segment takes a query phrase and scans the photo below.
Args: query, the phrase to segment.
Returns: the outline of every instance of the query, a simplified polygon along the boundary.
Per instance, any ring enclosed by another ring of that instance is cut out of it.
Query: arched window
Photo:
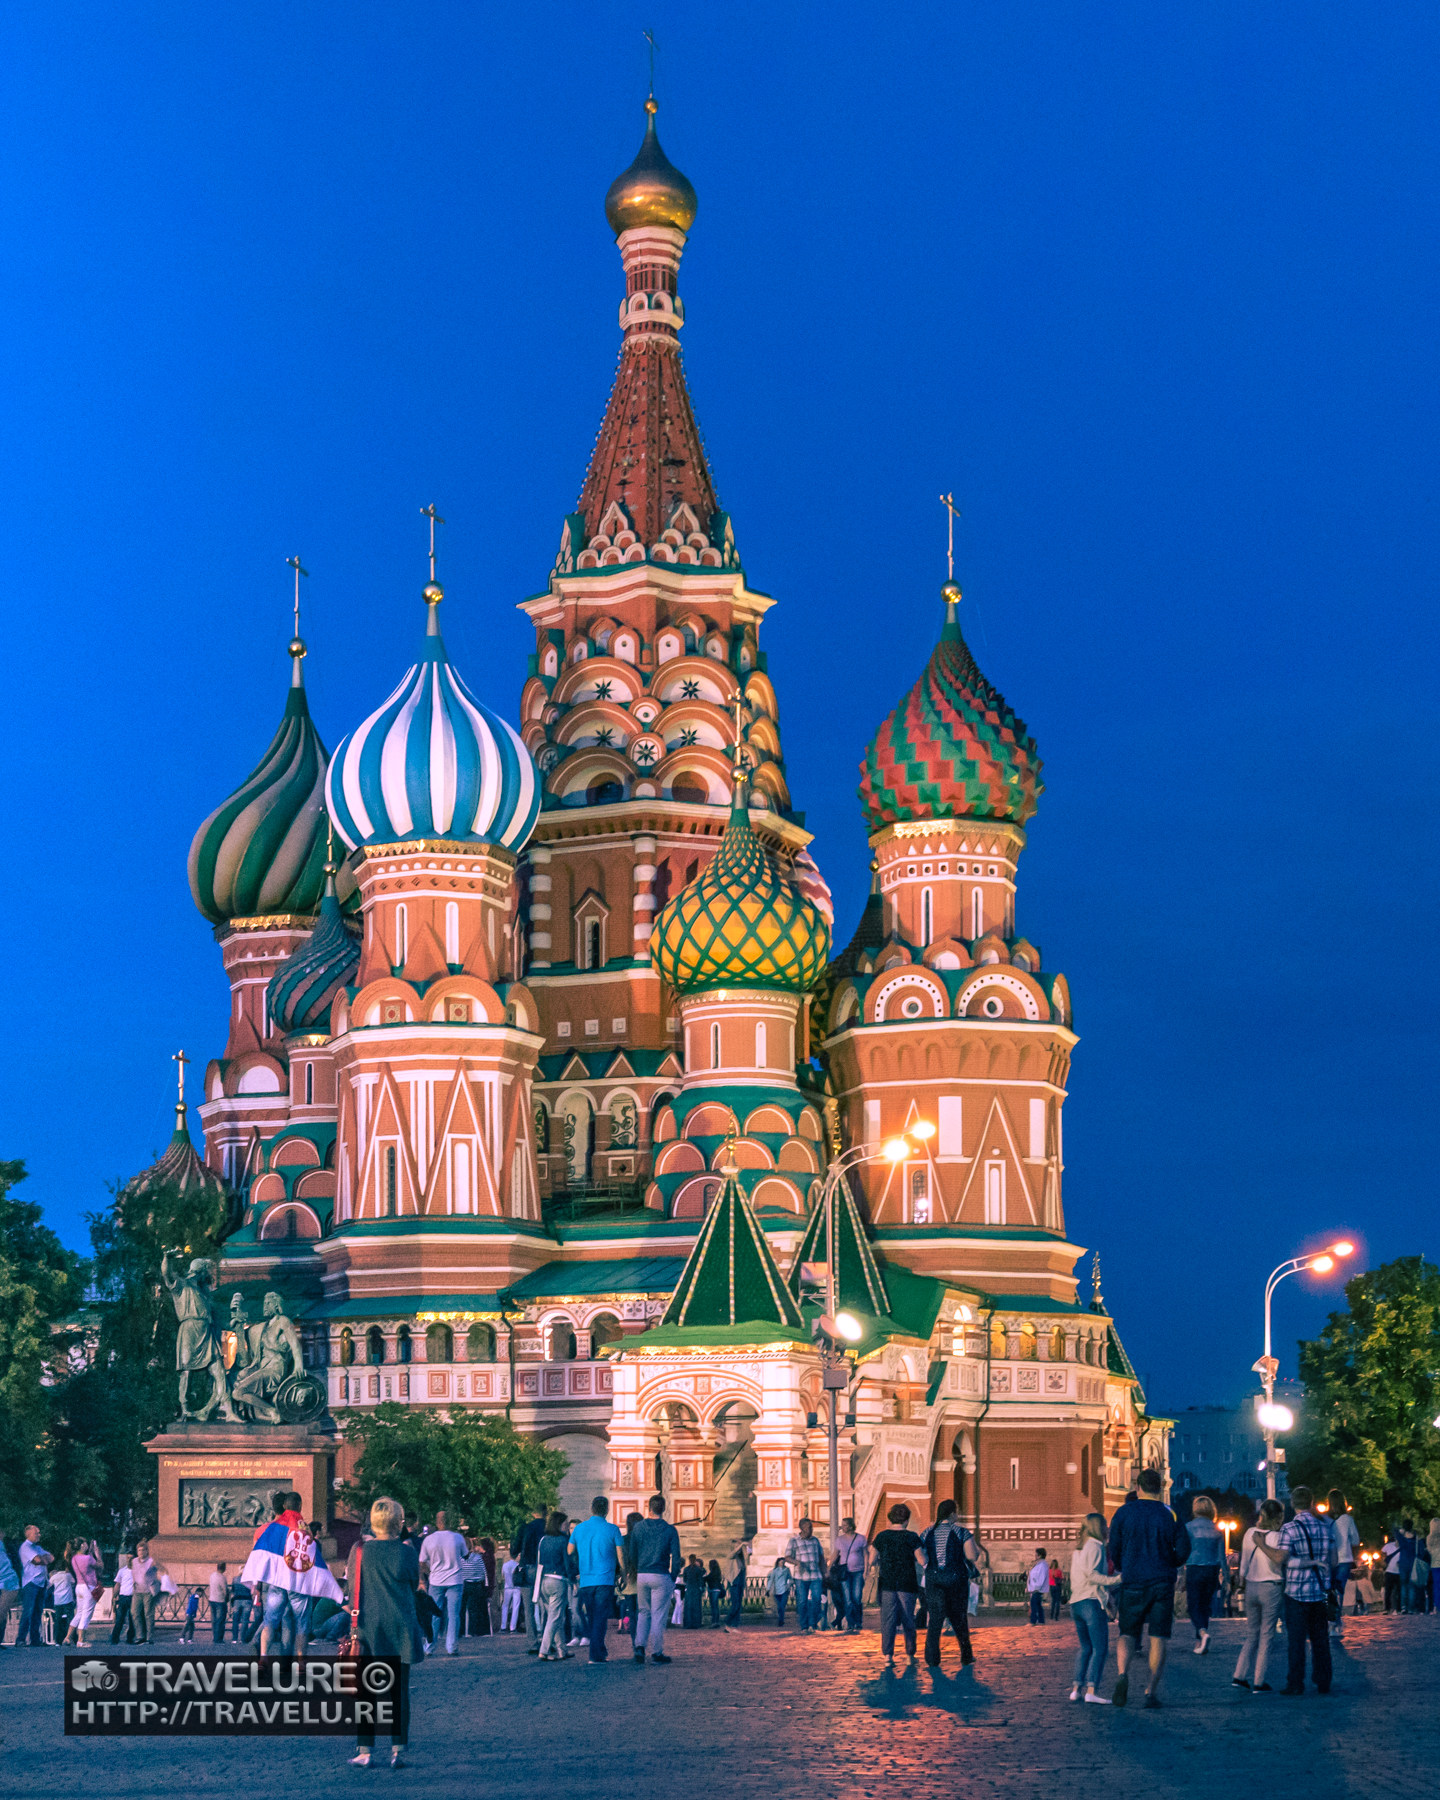
[[[624,1335],[620,1321],[612,1314],[601,1314],[591,1321],[592,1354],[597,1353],[602,1347],[619,1341]]]
[[[760,1069],[767,1067],[767,1028],[765,1022],[761,1021],[756,1023],[755,1032],[755,1066]]]
[[[972,939],[977,940],[984,935],[984,911],[982,890],[975,888],[972,892]]]
[[[534,1140],[537,1153],[546,1153],[549,1148],[549,1114],[543,1102],[537,1100],[534,1105],[533,1114]]]
[[[398,903],[395,909],[395,947],[394,966],[402,969],[408,957],[408,917],[407,908],[404,903]]]
[[[715,1021],[711,1027],[711,1069],[718,1069],[722,1066],[721,1061],[721,1031],[719,1023]]]
[[[1019,1340],[1019,1357],[1023,1360],[1037,1360],[1037,1334],[1033,1324],[1027,1323],[1022,1325]]]
[[[1050,1361],[1061,1362],[1065,1361],[1065,1352],[1066,1344],[1064,1330],[1058,1326],[1051,1332],[1049,1355]]]
[[[452,1210],[458,1214],[466,1214],[472,1211],[471,1164],[471,1146],[461,1141],[453,1146],[453,1164],[454,1174],[452,1194],[453,1205]]]
[[[313,1105],[313,1064],[307,1063],[305,1067],[305,1106]]]
[[[394,1218],[397,1207],[397,1148],[393,1144],[385,1147],[384,1158],[384,1170],[385,1192],[384,1196],[385,1216]]]
[[[921,946],[928,946],[933,940],[933,899],[932,890],[928,887],[922,890],[921,909]]]
[[[601,923],[598,919],[592,918],[585,922],[585,969],[598,970],[602,963],[602,946]]]
[[[355,1350],[353,1329],[347,1326],[342,1328],[340,1335],[340,1346],[339,1357],[341,1366],[346,1367],[353,1366]]]
[[[412,1359],[412,1344],[411,1335],[408,1327],[402,1325],[396,1332],[396,1360],[403,1364],[409,1364]]]
[[[426,1361],[432,1363],[449,1363],[454,1361],[454,1351],[453,1334],[449,1326],[439,1323],[428,1326],[426,1333]]]
[[[379,1326],[368,1329],[366,1336],[366,1361],[372,1365],[379,1365],[385,1361],[385,1347],[384,1336]]]
[[[482,1323],[471,1324],[467,1333],[467,1359],[473,1363],[494,1363],[496,1355],[496,1334],[490,1325]]]
[[[574,1361],[577,1353],[577,1342],[572,1323],[564,1317],[555,1320],[550,1327],[548,1337],[548,1360],[554,1362]]]
[[[451,901],[445,905],[445,953],[447,964],[458,965],[461,960],[459,941],[459,902]]]

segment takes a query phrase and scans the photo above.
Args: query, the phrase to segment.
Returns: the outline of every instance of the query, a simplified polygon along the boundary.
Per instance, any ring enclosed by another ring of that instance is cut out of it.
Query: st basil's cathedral
[[[721,505],[685,381],[679,272],[698,198],[661,149],[652,98],[640,152],[605,197],[624,272],[619,368],[575,508],[564,516],[546,587],[520,604],[536,634],[512,724],[474,695],[441,635],[447,601],[432,562],[412,665],[329,753],[310,714],[298,634],[282,721],[256,769],[195,833],[188,877],[231,984],[227,1042],[203,1072],[203,1160],[180,1123],[159,1175],[224,1182],[233,1202],[219,1295],[280,1292],[337,1417],[382,1403],[500,1411],[568,1456],[561,1503],[579,1513],[602,1491],[620,1519],[660,1488],[687,1549],[717,1556],[748,1536],[764,1573],[804,1516],[829,1527],[828,1411],[816,1323],[826,1298],[854,1316],[848,1388],[839,1399],[840,1513],[873,1532],[897,1499],[922,1523],[951,1496],[988,1551],[997,1591],[1090,1510],[1114,1508],[1144,1463],[1168,1468],[1168,1421],[1151,1417],[1098,1285],[1064,1228],[1062,1118],[1075,1032],[1070,993],[1016,919],[1017,867],[1043,787],[1035,739],[973,661],[949,583],[937,642],[917,680],[863,748],[859,797],[871,844],[871,895],[846,945],[786,777],[781,702],[760,638],[772,598],[749,585],[734,522]]]

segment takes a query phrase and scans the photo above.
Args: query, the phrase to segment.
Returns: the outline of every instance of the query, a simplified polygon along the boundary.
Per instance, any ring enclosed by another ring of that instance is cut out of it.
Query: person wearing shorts
[[[1173,1626],[1175,1571],[1184,1565],[1190,1553],[1190,1537],[1161,1497],[1162,1481],[1159,1470],[1148,1466],[1139,1476],[1135,1495],[1117,1511],[1111,1523],[1108,1546],[1109,1560],[1122,1576],[1118,1592],[1119,1634],[1118,1659],[1119,1673],[1111,1703],[1122,1707],[1128,1702],[1128,1669],[1144,1633],[1148,1630],[1149,1683],[1144,1703],[1147,1708],[1159,1708],[1159,1687]]]

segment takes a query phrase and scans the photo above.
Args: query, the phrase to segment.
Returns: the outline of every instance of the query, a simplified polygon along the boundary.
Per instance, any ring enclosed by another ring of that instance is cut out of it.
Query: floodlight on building
[[[841,1311],[836,1314],[834,1320],[835,1332],[842,1338],[849,1342],[857,1342],[863,1336],[863,1328],[855,1316],[847,1311]]]

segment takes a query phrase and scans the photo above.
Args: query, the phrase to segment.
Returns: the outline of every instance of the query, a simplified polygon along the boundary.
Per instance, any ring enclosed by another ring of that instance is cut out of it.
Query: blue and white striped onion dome
[[[472,695],[448,660],[438,626],[438,589],[433,587],[423,653],[388,700],[341,743],[330,763],[326,779],[326,801],[337,832],[351,849],[427,837],[482,842],[519,852],[533,831],[541,804],[541,782],[530,753],[517,732]]]

